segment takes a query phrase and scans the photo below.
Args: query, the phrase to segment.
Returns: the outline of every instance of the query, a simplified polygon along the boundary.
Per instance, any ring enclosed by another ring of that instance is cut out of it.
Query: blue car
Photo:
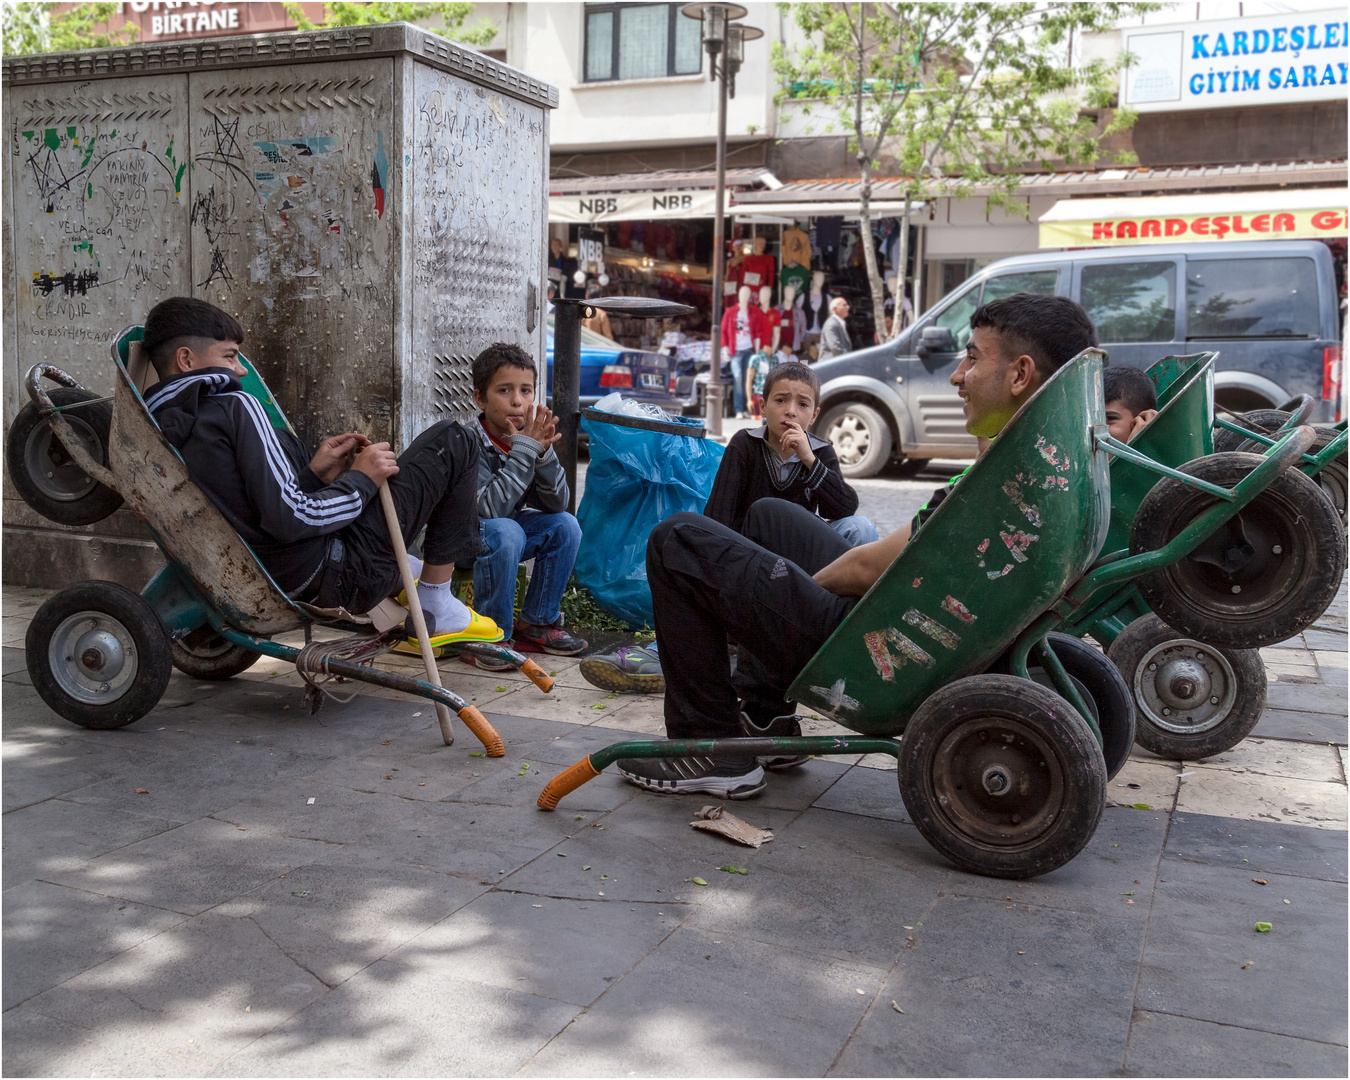
[[[612,392],[620,392],[624,397],[655,404],[678,416],[683,403],[675,392],[675,378],[672,358],[659,353],[624,348],[617,343],[582,326],[580,330],[581,341],[579,402],[582,409],[594,405],[596,401]],[[554,353],[553,316],[549,314],[546,327],[547,339],[548,389],[551,398],[553,357]]]

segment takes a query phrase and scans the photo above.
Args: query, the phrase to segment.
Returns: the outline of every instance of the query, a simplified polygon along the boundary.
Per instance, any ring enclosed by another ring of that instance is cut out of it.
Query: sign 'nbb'
[[[549,199],[549,220],[556,222],[600,223],[611,221],[709,217],[715,212],[714,191],[662,191],[658,192],[587,195],[554,196]]]

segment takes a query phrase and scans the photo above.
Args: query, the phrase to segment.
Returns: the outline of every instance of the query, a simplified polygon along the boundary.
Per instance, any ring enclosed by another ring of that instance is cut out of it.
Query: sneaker
[[[766,785],[764,770],[749,757],[719,757],[695,756],[679,758],[648,758],[620,760],[617,765],[622,776],[634,785],[662,794],[704,793],[732,800],[748,799],[759,794]]]
[[[574,656],[584,651],[589,646],[586,641],[571,634],[563,628],[563,618],[561,614],[551,626],[537,626],[517,619],[515,626],[515,638],[518,648],[524,651],[541,651],[548,654],[563,656]]]
[[[588,682],[607,691],[621,693],[664,694],[665,682],[658,654],[646,648],[621,646],[609,653],[585,658],[580,665],[580,672]]]
[[[465,651],[459,653],[459,657],[462,662],[486,671],[499,672],[515,670],[514,665],[507,660],[475,654]],[[515,643],[511,641],[499,642],[507,648],[515,648]]]
[[[763,726],[756,724],[743,710],[740,715],[740,726],[745,735],[752,737],[800,737],[802,733],[800,719],[797,715],[777,716]],[[764,768],[777,772],[787,771],[805,764],[809,759],[809,755],[794,755],[792,756],[760,757],[758,761]]]

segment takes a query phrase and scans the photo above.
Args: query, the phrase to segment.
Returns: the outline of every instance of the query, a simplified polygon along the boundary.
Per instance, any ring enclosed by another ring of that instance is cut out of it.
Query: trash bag
[[[646,572],[646,543],[651,530],[669,515],[682,511],[703,512],[725,447],[706,439],[613,424],[583,416],[580,425],[589,438],[590,458],[583,497],[576,513],[583,533],[575,568],[576,578],[608,613],[636,629],[655,624]],[[683,424],[697,431],[701,422],[672,416],[647,403],[617,402],[617,394],[598,401],[596,409],[634,418],[627,422],[640,424],[648,420],[671,424]]]

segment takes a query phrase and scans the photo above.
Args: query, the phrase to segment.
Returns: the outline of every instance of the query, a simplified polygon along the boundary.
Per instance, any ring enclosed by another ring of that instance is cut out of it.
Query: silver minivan
[[[973,458],[976,440],[965,432],[962,405],[949,381],[970,335],[969,318],[980,304],[1017,293],[1066,294],[1085,307],[1112,362],[1145,368],[1166,355],[1217,350],[1216,402],[1230,412],[1276,407],[1305,392],[1319,401],[1313,420],[1337,420],[1341,375],[1341,329],[1334,262],[1330,249],[1321,241],[1257,241],[1062,251],[1010,258],[989,265],[936,304],[892,342],[859,350],[814,366],[822,382],[820,418],[815,431],[834,445],[846,477],[871,477],[894,459]]]

